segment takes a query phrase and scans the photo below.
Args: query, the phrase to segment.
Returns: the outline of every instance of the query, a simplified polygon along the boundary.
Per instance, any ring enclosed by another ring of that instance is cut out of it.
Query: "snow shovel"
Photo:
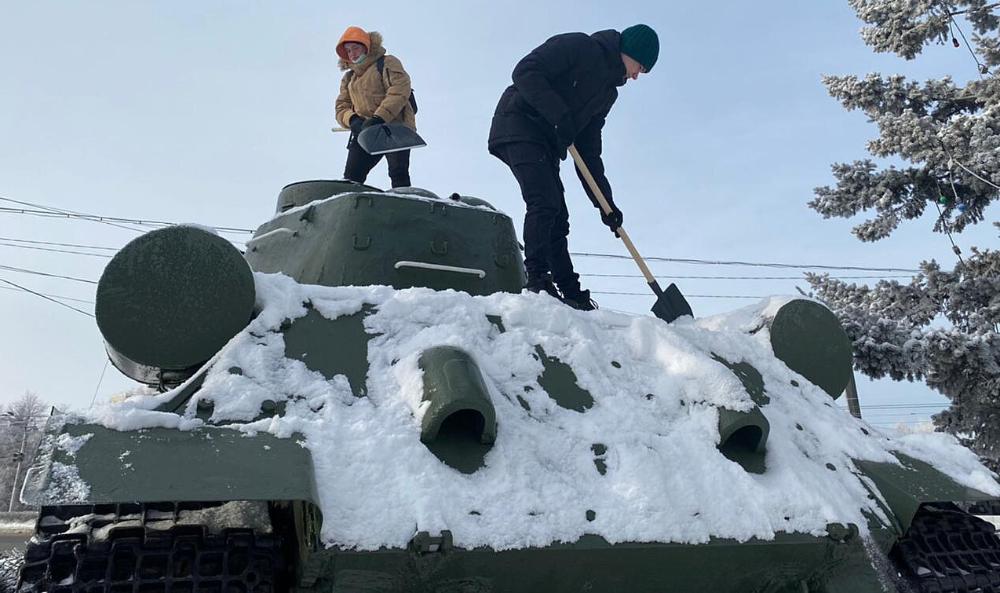
[[[693,316],[692,309],[675,284],[671,283],[665,291],[659,285],[623,228],[619,226],[617,233],[640,269],[647,282],[657,298],[651,310],[655,316],[669,323],[684,315]],[[577,168],[582,174],[597,200],[604,214],[610,214],[612,211],[607,201],[575,146],[571,144],[568,149],[574,160]]]
[[[357,136],[357,140],[361,147],[371,155],[380,155],[418,148],[427,146],[424,140],[414,131],[400,123],[386,123],[368,127],[362,130]]]

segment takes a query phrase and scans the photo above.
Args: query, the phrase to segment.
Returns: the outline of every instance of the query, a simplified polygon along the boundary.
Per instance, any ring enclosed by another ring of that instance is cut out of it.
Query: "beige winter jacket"
[[[343,127],[350,127],[350,120],[353,115],[358,115],[364,118],[378,116],[387,122],[399,122],[412,129],[416,129],[414,112],[409,102],[411,92],[410,79],[399,60],[393,56],[385,53],[380,32],[370,31],[371,48],[362,64],[350,64],[344,59],[339,60],[340,69],[346,71],[340,85],[340,91],[335,104],[336,119]],[[380,77],[376,63],[384,55],[384,68]]]

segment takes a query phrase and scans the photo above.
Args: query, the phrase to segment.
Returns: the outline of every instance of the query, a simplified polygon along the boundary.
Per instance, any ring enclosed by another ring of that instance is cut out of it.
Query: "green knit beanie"
[[[622,52],[638,62],[644,67],[646,72],[650,71],[657,60],[659,49],[659,43],[657,33],[650,27],[643,24],[638,24],[627,28],[621,32],[620,48]]]

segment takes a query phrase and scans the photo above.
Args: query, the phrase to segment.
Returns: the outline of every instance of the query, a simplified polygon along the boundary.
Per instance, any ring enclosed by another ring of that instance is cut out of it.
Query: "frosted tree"
[[[986,208],[1000,197],[1000,89],[997,3],[984,0],[848,0],[863,22],[862,39],[877,52],[892,52],[907,60],[916,58],[928,45],[949,43],[968,54],[972,80],[961,86],[948,77],[919,83],[899,75],[827,76],[822,79],[831,95],[848,110],[861,109],[878,128],[879,136],[868,143],[870,158],[832,165],[836,186],[817,188],[810,206],[826,218],[868,215],[852,232],[861,240],[872,242],[888,237],[904,220],[920,218],[929,210],[936,217],[932,231],[952,235],[984,220]],[[951,399],[951,408],[933,418],[936,426],[960,437],[996,469],[1000,468],[1000,278],[1000,252],[974,248],[965,256],[954,246],[960,261],[952,271],[945,271],[934,261],[920,263],[920,273],[908,284],[883,281],[872,287],[846,284],[823,275],[808,275],[815,292],[838,313],[854,343],[856,368],[868,376],[922,381]],[[888,160],[902,165],[878,165],[874,159]]]
[[[0,511],[18,511],[28,508],[18,500],[17,494],[23,482],[27,465],[40,437],[47,407],[45,403],[35,394],[29,391],[5,407],[0,413]]]

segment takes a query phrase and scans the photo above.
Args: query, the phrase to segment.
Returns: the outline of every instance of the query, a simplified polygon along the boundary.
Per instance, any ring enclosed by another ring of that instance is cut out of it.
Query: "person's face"
[[[350,62],[356,62],[360,57],[366,53],[366,49],[363,44],[355,42],[347,42],[343,45]]]
[[[629,79],[636,80],[640,74],[646,73],[645,68],[640,63],[622,52],[621,56],[626,69],[626,78]]]

